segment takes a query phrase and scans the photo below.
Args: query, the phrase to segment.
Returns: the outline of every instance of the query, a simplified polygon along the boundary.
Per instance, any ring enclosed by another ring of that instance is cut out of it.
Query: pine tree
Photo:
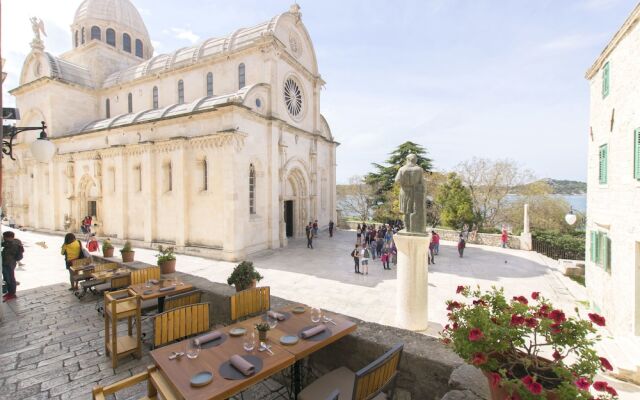
[[[441,220],[444,225],[455,229],[461,227],[466,223],[470,224],[474,221],[473,207],[473,203],[470,191],[463,185],[461,180],[454,172],[448,175],[446,183],[441,187],[436,196],[435,201],[440,207],[440,216]]]

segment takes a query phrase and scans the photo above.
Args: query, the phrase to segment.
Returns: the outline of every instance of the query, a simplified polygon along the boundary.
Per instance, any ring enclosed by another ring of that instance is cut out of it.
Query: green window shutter
[[[596,250],[595,261],[597,265],[602,266],[602,233],[600,232],[596,232],[596,247],[595,245]]]
[[[609,62],[606,62],[603,68],[602,81],[602,95],[604,99],[609,93],[610,77],[610,69]]]
[[[596,253],[596,232],[591,230],[590,235],[590,261],[595,263],[596,259],[595,257]]]
[[[633,149],[634,153],[634,177],[636,180],[640,180],[640,128],[639,128],[634,131],[634,145]]]
[[[608,148],[607,144],[600,146],[599,151],[599,184],[606,184],[607,182],[608,152]]]
[[[605,271],[610,272],[611,249],[611,241],[605,233],[603,236],[602,245],[603,251],[602,264]]]

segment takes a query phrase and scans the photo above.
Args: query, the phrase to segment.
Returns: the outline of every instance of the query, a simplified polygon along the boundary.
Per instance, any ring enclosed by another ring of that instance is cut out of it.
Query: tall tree
[[[370,185],[366,184],[362,176],[356,176],[351,177],[349,180],[349,185],[344,188],[341,198],[339,200],[339,207],[344,215],[353,216],[364,222],[369,220],[371,216],[371,213],[375,204],[373,191]]]
[[[462,226],[466,223],[470,224],[474,221],[473,203],[469,189],[465,187],[459,177],[455,173],[451,173],[447,176],[447,180],[438,191],[434,201],[440,207],[440,218],[443,224],[456,229]]]
[[[375,188],[375,192],[377,197],[377,201],[385,202],[384,194],[392,189],[396,175],[401,166],[405,164],[406,158],[409,154],[416,154],[417,158],[417,164],[423,168],[427,172],[431,171],[432,165],[432,160],[427,157],[427,150],[422,146],[411,141],[407,141],[396,148],[390,155],[386,162],[387,166],[376,163],[372,163],[377,172],[368,173],[365,177],[365,182]]]

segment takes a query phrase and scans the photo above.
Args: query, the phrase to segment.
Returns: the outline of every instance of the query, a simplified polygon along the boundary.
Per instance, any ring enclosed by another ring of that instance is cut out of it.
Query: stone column
[[[186,139],[180,139],[181,143],[173,152],[171,159],[172,161],[172,190],[175,195],[175,214],[176,218],[175,235],[176,246],[181,247],[185,246],[188,241],[188,229],[189,207],[189,182],[190,178],[188,172],[188,167],[186,157]]]
[[[426,330],[428,325],[428,277],[427,252],[430,239],[427,234],[407,233],[404,230],[393,236],[398,252],[397,280],[396,323],[398,327],[405,329],[416,331]]]
[[[532,236],[530,232],[529,211],[528,213],[529,208],[529,204],[524,204],[524,210],[523,231],[520,237],[520,249],[529,251],[532,250]]]
[[[158,196],[157,189],[157,182],[156,173],[157,169],[156,162],[155,151],[152,144],[145,145],[146,150],[143,154],[142,168],[144,173],[141,179],[143,179],[142,185],[145,190],[145,196],[148,202],[149,202],[144,212],[144,241],[149,244],[153,242],[156,236],[156,220],[157,200]]]

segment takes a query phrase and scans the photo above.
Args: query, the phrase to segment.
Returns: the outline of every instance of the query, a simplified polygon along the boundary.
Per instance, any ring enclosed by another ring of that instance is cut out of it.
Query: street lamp
[[[19,132],[27,131],[40,130],[40,136],[31,144],[30,149],[36,161],[43,163],[49,162],[52,158],[56,149],[54,144],[48,140],[46,132],[46,125],[43,120],[40,127],[26,127],[4,126],[3,127],[2,153],[9,156],[13,160],[15,160],[13,153],[13,142]]]
[[[578,217],[574,214],[572,206],[569,213],[565,215],[565,222],[569,225],[574,225]]]

